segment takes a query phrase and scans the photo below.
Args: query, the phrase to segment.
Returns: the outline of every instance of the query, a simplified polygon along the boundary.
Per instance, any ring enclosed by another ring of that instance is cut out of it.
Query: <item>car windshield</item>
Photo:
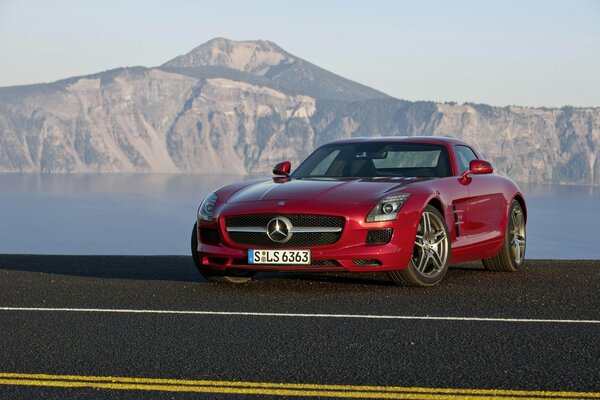
[[[444,177],[452,175],[448,156],[445,146],[432,144],[375,142],[376,143],[355,143],[326,145],[313,152],[298,168],[291,176],[296,179],[309,178],[364,178],[387,177]]]

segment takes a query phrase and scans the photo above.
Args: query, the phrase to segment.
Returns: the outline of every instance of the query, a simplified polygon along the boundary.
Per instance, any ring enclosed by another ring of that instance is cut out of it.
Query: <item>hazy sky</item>
[[[265,39],[273,41],[291,53],[338,74],[403,99],[489,103],[494,105],[575,106],[600,106],[600,0],[542,1],[420,1],[334,0],[302,1],[219,0],[205,1],[93,1],[89,0],[15,1],[0,0],[0,86],[52,81],[71,76],[87,74],[123,66],[156,66],[217,36],[240,40]]]

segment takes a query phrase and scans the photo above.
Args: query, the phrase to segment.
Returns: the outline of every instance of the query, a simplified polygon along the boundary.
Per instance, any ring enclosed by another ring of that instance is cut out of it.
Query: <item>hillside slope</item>
[[[600,184],[600,108],[562,108],[496,107],[472,104],[443,104],[403,101],[335,75],[286,52],[272,42],[262,41],[237,42],[216,38],[156,68],[123,68],[46,84],[0,88],[0,172],[74,173],[79,172],[133,172],[268,173],[274,162],[288,159],[296,163],[317,145],[332,139],[357,136],[402,135],[442,135],[462,138],[476,145],[493,164],[498,172],[526,182]]]

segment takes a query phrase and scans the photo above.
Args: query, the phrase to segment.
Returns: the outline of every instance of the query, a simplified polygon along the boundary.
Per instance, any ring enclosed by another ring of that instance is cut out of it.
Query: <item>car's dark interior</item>
[[[371,154],[388,154],[384,151],[380,151],[376,153],[356,151],[354,148],[343,149],[335,158],[322,176],[325,177],[361,177],[365,178],[374,177],[447,177],[452,175],[448,154],[446,149],[442,147],[437,147],[436,162],[430,166],[425,163],[415,162],[415,166],[385,166],[378,169],[374,160],[381,159],[385,159],[385,157],[381,157],[373,158],[368,156]],[[407,157],[416,155],[421,150],[410,147],[410,156],[407,150]],[[423,150],[431,152],[431,147],[425,147]],[[397,149],[392,149],[398,153]]]

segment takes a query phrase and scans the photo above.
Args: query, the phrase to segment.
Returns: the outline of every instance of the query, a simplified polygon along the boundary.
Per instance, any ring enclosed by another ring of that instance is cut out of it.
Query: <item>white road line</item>
[[[543,323],[566,324],[600,324],[600,320],[545,319],[498,318],[446,316],[384,315],[358,314],[322,314],[300,313],[256,312],[230,311],[212,311],[190,310],[155,310],[133,309],[110,309],[88,308],[50,308],[28,307],[0,307],[0,311],[25,312],[62,312],[85,313],[114,313],[137,314],[164,314],[187,315],[228,316],[280,317],[303,318],[327,318],[350,319],[369,319],[392,320],[422,320],[445,321],[501,322],[518,323]]]

